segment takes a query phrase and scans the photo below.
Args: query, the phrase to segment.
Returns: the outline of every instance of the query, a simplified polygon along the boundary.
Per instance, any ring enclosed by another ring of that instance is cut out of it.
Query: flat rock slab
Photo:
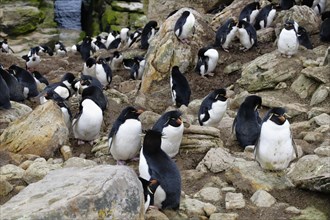
[[[144,212],[143,189],[137,176],[131,168],[124,166],[101,165],[92,167],[78,168],[74,167],[61,169],[50,172],[45,178],[35,183],[29,185],[0,208],[0,211],[2,219],[90,219],[143,219]]]

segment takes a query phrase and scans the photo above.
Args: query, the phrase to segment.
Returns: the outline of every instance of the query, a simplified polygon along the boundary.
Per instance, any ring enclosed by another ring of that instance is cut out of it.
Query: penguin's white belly
[[[210,119],[203,123],[205,124],[202,125],[209,126],[217,126],[223,117],[226,111],[227,107],[227,101],[223,102],[224,101],[217,101],[212,104],[212,108],[213,109],[209,110]]]
[[[65,99],[69,98],[70,94],[69,90],[66,88],[61,86],[57,86],[54,90],[54,92],[58,94],[58,95],[64,99]]]
[[[145,158],[145,157],[142,152],[143,152],[143,146],[140,151],[139,162],[139,176],[143,178],[143,179],[150,180],[151,177],[148,170],[149,170],[147,162]]]
[[[64,120],[68,129],[70,130],[71,126],[71,119],[67,108],[61,107],[61,112],[62,110]]]
[[[287,121],[281,126],[274,123],[270,121],[266,121],[268,122],[263,123],[261,130],[260,138],[260,142],[258,148],[255,152],[256,159],[260,164],[262,168],[269,170],[281,170],[286,169],[293,158],[295,154],[291,137],[291,134],[288,121]]]
[[[138,74],[137,79],[140,80],[142,79],[143,74],[145,66],[145,60],[142,60],[139,64]]]
[[[171,75],[170,79],[171,93],[172,97],[172,101],[175,105],[176,101],[175,102],[176,99],[176,94],[175,90],[171,89],[173,88],[173,79]]]
[[[107,78],[107,75],[103,68],[102,64],[96,64],[95,70],[96,76],[96,77],[104,87],[105,86],[108,84]]]
[[[254,9],[250,15],[250,23],[253,24],[255,23],[256,16],[258,15],[259,11],[257,8],[255,11]]]
[[[240,28],[239,30],[238,28],[238,33],[240,41],[240,42],[246,49],[250,49],[252,46],[254,42],[254,41],[252,38],[250,41],[250,37],[247,32],[244,28]]]
[[[156,190],[154,194],[154,205],[159,208],[161,209],[162,207],[162,203],[166,198],[166,193],[162,187],[160,186],[162,185],[159,185]]]
[[[207,74],[208,73],[212,73],[216,67],[219,56],[218,52],[214,49],[209,49],[204,55],[209,57],[208,66]]]
[[[112,139],[112,143],[110,147],[110,152],[114,158],[114,159],[119,160],[125,160],[132,159],[135,155],[136,157],[138,150],[139,152],[140,147],[142,128],[141,122],[135,119],[127,119],[119,128],[116,134]]]
[[[234,38],[235,38],[238,28],[235,26],[233,27],[232,28],[232,29],[226,37],[226,39],[222,46],[222,47],[226,49],[230,46],[229,45]]]
[[[86,103],[86,101],[88,101],[88,105],[83,105],[82,113],[80,117],[78,119],[74,119],[72,123],[74,136],[77,140],[78,139],[86,141],[91,141],[97,138],[99,134],[100,130],[103,120],[103,115],[102,110],[92,101],[87,99],[85,100],[84,100],[82,104]]]
[[[183,124],[182,124],[178,127],[169,126],[165,128],[164,128],[162,133],[163,133],[162,139],[161,148],[164,152],[168,154],[168,156],[172,158],[178,154],[180,146],[182,139],[184,128]]]
[[[185,24],[183,25],[181,35],[179,37],[181,39],[186,39],[192,34],[195,22],[195,19],[193,15],[191,13],[187,18]],[[178,36],[178,34],[176,35]]]
[[[88,75],[91,76],[96,77],[95,69],[95,65],[94,65],[90,68],[85,65],[87,64],[84,64],[83,73],[84,75]]]
[[[280,34],[279,36],[278,43],[278,49],[280,53],[290,56],[296,54],[298,50],[299,44],[295,31],[293,30],[287,31],[289,30],[283,29]]]
[[[269,13],[267,17],[267,23],[266,27],[270,27],[270,26],[274,19],[276,14],[276,10],[274,9],[272,9]]]

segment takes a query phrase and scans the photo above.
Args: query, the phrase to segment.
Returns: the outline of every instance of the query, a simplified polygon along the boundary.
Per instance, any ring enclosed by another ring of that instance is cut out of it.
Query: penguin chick
[[[175,24],[174,28],[174,32],[176,36],[181,42],[185,43],[189,43],[189,42],[188,38],[192,35],[194,31],[195,19],[194,14],[189,11],[184,11]]]
[[[214,76],[213,70],[214,71],[215,69],[219,58],[219,54],[217,50],[211,47],[203,47],[205,48],[201,48],[198,52],[198,59],[197,64],[195,68],[195,71],[203,77],[207,76]]]
[[[199,124],[202,126],[216,126],[219,124],[223,117],[226,111],[227,107],[228,100],[226,96],[226,90],[221,88],[213,91],[204,98],[202,102],[199,110],[198,115]]]
[[[255,158],[263,169],[270,170],[282,170],[287,168],[289,164],[297,155],[296,147],[292,138],[292,134],[290,128],[290,124],[286,118],[285,109],[277,107],[269,110],[264,119],[261,128],[260,136],[254,149]]]
[[[153,205],[160,209],[169,209],[178,210],[180,205],[181,185],[181,177],[178,168],[175,163],[161,148],[162,136],[161,132],[153,130],[147,130],[144,138],[142,150],[141,150],[139,167],[140,177],[150,182],[148,187],[153,194],[153,204],[151,201],[149,205]]]
[[[235,37],[236,36],[237,28],[236,23],[233,18],[230,18],[226,20],[226,22],[221,26],[220,26],[216,33],[216,39],[214,45],[216,47],[217,47],[221,46],[224,51],[229,52],[229,50],[230,44]]]
[[[163,114],[157,121],[152,128],[152,130],[154,130],[158,131],[162,133],[162,137],[161,148],[168,156],[172,158],[176,156],[178,154],[180,145],[182,140],[184,128],[183,122],[181,117],[182,113],[180,111],[174,110],[175,111],[170,111]]]
[[[239,108],[236,116],[233,123],[233,129],[235,129],[235,134],[240,146],[244,148],[249,145],[255,145],[256,142],[260,134],[261,120],[257,108],[261,107],[262,101],[261,97],[253,95],[246,97],[246,98]]]
[[[289,58],[293,55],[294,55],[298,52],[299,44],[299,43],[296,31],[297,31],[295,27],[295,22],[292,20],[286,20],[284,27],[281,31],[279,36],[277,44],[278,50],[281,54],[288,57]]]
[[[186,78],[180,71],[178,66],[173,66],[171,72],[170,83],[172,98],[173,103],[174,103],[179,109],[181,105],[186,105],[187,107],[190,101],[191,91],[191,90],[188,82]]]
[[[237,26],[238,26],[237,36],[239,39],[243,47],[239,48],[245,52],[254,46],[257,45],[257,34],[255,28],[248,22],[244,20],[240,20]]]
[[[117,160],[117,164],[123,164],[125,160],[133,159],[137,154],[140,149],[142,129],[142,125],[138,117],[143,111],[135,108],[130,105],[123,110],[114,123],[108,137],[108,144],[110,152],[114,159]]]

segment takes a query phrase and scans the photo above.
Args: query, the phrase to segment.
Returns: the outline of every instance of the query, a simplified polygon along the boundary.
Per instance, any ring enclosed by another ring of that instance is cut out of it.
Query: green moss
[[[129,16],[129,21],[130,27],[132,27],[136,29],[137,28],[143,28],[144,26],[148,21],[147,17],[146,16],[146,15],[138,13],[130,13]]]
[[[99,20],[98,22],[97,18],[94,17],[92,23],[92,34],[90,35],[94,36],[98,35],[100,33],[100,29]]]
[[[52,4],[42,3],[42,4],[39,10],[42,12],[45,17],[44,21],[37,27],[41,28],[56,28],[57,26],[57,24],[54,19],[54,5]],[[48,16],[45,16],[46,15]]]
[[[113,26],[120,26],[125,27],[123,26],[128,26],[128,13],[122,12],[113,11],[111,7],[112,6],[107,6],[104,13],[103,14],[101,19],[102,27],[104,27],[104,28],[108,26],[112,27]],[[110,30],[114,30],[116,29],[112,29]]]

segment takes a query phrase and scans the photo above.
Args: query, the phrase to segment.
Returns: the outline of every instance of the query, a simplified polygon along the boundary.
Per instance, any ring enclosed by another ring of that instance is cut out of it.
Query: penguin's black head
[[[161,145],[161,143],[162,133],[158,131],[154,130],[147,130],[145,134],[144,140],[143,142],[143,146],[144,150],[149,151],[156,151],[160,149]]]
[[[244,28],[245,29],[248,24],[248,22],[244,20],[239,20],[238,24],[237,25],[238,28]]]
[[[330,11],[326,11],[322,13],[321,16],[322,21],[323,21],[330,18]]]
[[[290,30],[294,29],[294,24],[295,24],[294,20],[286,20],[285,25],[284,23],[284,27],[286,30]]]
[[[232,27],[237,25],[237,20],[236,22],[233,18],[229,18],[228,21],[228,28],[231,29]]]
[[[89,57],[86,61],[86,63],[87,67],[91,68],[96,62],[96,61],[93,57]]]
[[[172,75],[181,74],[181,73],[178,66],[173,66],[172,69]]]
[[[131,106],[129,106],[125,108],[122,112],[120,118],[121,116],[124,120],[129,119],[138,119],[139,115],[144,111],[141,109],[137,110],[137,109]]]
[[[92,40],[90,36],[85,36],[85,38],[83,40],[84,43],[89,44],[90,44]]]
[[[68,72],[69,73],[65,73],[62,78],[61,80],[62,82],[65,81],[69,81],[67,82],[72,83],[75,79],[75,77],[72,73]]]
[[[97,36],[96,39],[96,41],[101,42],[101,40],[102,40],[100,36]]]
[[[113,56],[115,58],[119,58],[120,56],[121,55],[119,51],[114,51]]]
[[[284,124],[286,120],[286,110],[283,108],[279,107],[275,107],[271,109],[270,109],[267,114],[267,118],[277,124],[280,125]]]
[[[167,115],[167,122],[164,124],[168,124],[174,127],[179,127],[183,122],[181,117],[182,113],[180,111],[174,110],[175,111],[171,111],[166,113]]]
[[[135,56],[134,59],[135,62],[140,63],[143,59],[144,61],[144,57],[142,56]]]
[[[204,55],[207,50],[212,48],[210,47],[205,47],[201,48],[198,52],[198,57],[206,57]]]
[[[216,100],[225,101],[227,100],[226,93],[226,89],[222,88],[221,88],[219,89],[218,89],[214,91],[215,95],[215,98]]]
[[[253,95],[246,97],[246,99],[244,101],[244,102],[246,105],[251,107],[254,108],[255,111],[256,109],[261,107],[262,103],[262,98],[260,96],[254,95]]]
[[[178,10],[173,10],[175,11],[170,12],[166,18],[166,19],[170,17],[175,14]]]
[[[101,64],[105,63],[105,59],[100,57],[99,59],[98,57],[97,64]]]
[[[43,77],[42,76],[41,73],[37,71],[33,71],[32,74],[35,78],[39,79]]]
[[[182,17],[187,17],[191,14],[190,13],[189,11],[185,11],[182,13]]]

